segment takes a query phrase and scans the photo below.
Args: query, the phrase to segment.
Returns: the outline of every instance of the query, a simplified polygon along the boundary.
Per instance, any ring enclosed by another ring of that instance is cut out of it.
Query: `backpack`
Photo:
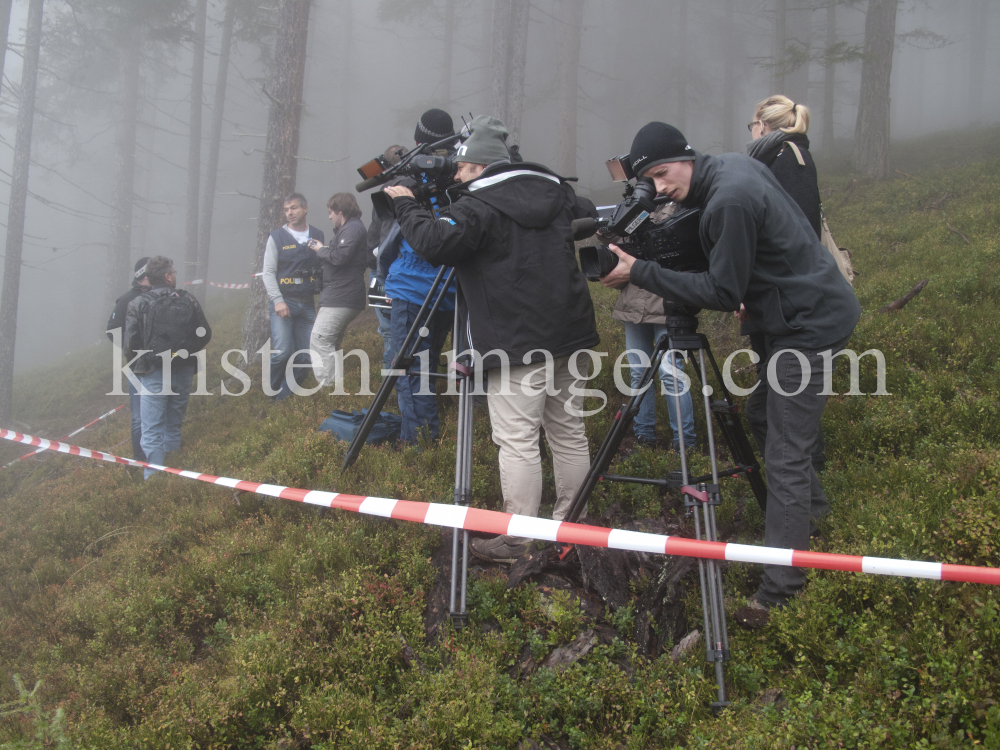
[[[199,322],[199,305],[193,297],[184,291],[170,290],[167,294],[151,295],[145,317],[143,348],[151,350],[154,355],[167,350],[174,352],[185,348],[189,354],[204,348],[195,332]]]

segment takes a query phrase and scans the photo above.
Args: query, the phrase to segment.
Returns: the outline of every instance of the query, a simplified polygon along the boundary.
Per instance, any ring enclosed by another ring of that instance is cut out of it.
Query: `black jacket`
[[[455,266],[468,312],[471,346],[483,356],[495,348],[506,353],[512,367],[544,360],[543,352],[534,351],[526,362],[523,357],[534,350],[546,350],[554,359],[600,343],[589,289],[576,261],[571,223],[574,218],[597,217],[593,202],[577,197],[571,187],[543,165],[525,164],[495,164],[455,193],[455,202],[441,211],[441,220],[409,198],[395,199],[394,206],[403,235],[418,254],[433,265]],[[500,366],[500,358],[484,357],[484,369]]]
[[[352,218],[344,223],[335,234],[329,246],[316,251],[322,262],[323,285],[319,295],[319,307],[330,307],[362,309],[366,307],[366,291],[364,279],[368,259],[367,232],[363,222],[358,218]]]
[[[163,366],[162,361],[157,355],[161,352],[169,350],[173,352],[183,349],[188,350],[188,358],[178,360],[175,356],[173,363],[185,362],[193,366],[194,361],[191,355],[205,348],[211,339],[212,331],[200,305],[194,296],[183,290],[177,290],[167,286],[154,286],[141,294],[129,304],[126,317],[125,338],[129,360],[141,350],[150,350],[137,360],[132,369],[135,374],[145,374]],[[176,323],[179,318],[185,320],[182,327]],[[204,330],[198,335],[200,327]]]
[[[106,325],[106,332],[109,339],[113,341],[112,331],[115,329],[122,329],[121,343],[124,349],[127,344],[124,332],[127,310],[130,303],[147,289],[135,283],[127,292],[116,300],[115,305]]]
[[[809,138],[804,134],[788,134],[788,135],[753,157],[768,167],[779,183],[802,210],[818,237],[821,237],[821,200],[819,192],[817,172],[814,161],[809,151]],[[788,143],[795,144],[805,164],[799,164],[795,152]]]
[[[701,207],[700,236],[709,260],[708,273],[681,273],[665,269],[650,261],[635,261],[629,280],[668,299],[696,307],[735,312],[743,301],[751,322],[767,335],[770,346],[811,349],[833,344],[849,336],[860,317],[860,307],[854,292],[796,204],[764,165],[742,154],[725,154],[716,158],[697,152],[692,179],[684,207]]]

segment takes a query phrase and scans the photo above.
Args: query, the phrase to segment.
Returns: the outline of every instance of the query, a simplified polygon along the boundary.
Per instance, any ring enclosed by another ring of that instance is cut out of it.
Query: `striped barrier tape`
[[[82,432],[99,421],[108,418],[127,405],[123,403],[114,409],[102,415],[83,426],[65,436],[64,440],[68,439]],[[0,468],[2,470],[14,465],[20,461],[44,451],[44,447],[37,450],[21,456]]]
[[[234,283],[224,283],[208,282],[208,285],[213,287],[229,289],[243,289],[250,288],[251,284],[249,283],[238,284]],[[197,279],[189,281],[185,281],[183,285],[200,285],[205,283],[203,279]]]
[[[0,438],[72,455],[161,471],[200,481],[267,496],[383,517],[492,534],[505,534],[561,543],[699,558],[936,580],[1000,585],[1000,569],[961,565],[804,551],[699,540],[557,521],[454,505],[418,502],[295,488],[215,476],[151,464],[7,430],[0,429]]]

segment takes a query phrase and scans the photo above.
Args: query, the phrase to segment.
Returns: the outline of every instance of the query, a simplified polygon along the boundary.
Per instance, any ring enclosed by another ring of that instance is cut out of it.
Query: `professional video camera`
[[[599,219],[578,219],[572,223],[575,240],[583,240],[597,233],[604,237],[620,237],[616,243],[631,255],[643,260],[651,260],[670,270],[699,272],[708,270],[708,260],[702,248],[699,234],[700,212],[697,208],[676,210],[662,221],[657,222],[657,215],[669,201],[664,197],[657,197],[654,183],[647,178],[637,179],[634,184],[629,181],[634,178],[628,155],[612,158],[606,162],[614,182],[626,181],[623,199],[617,206],[599,207]],[[605,245],[582,247],[579,252],[582,271],[589,280],[596,281],[609,272],[617,265],[619,258]]]
[[[431,209],[434,198],[440,204],[448,187],[454,185],[457,164],[453,157],[433,153],[442,150],[451,150],[452,145],[462,137],[457,134],[429,144],[420,144],[402,156],[398,164],[392,165],[381,155],[358,168],[359,174],[365,179],[356,185],[356,191],[363,192],[401,177],[409,179],[401,183],[412,190],[417,201]],[[395,217],[392,201],[381,191],[372,195],[373,207],[381,220],[391,220]]]

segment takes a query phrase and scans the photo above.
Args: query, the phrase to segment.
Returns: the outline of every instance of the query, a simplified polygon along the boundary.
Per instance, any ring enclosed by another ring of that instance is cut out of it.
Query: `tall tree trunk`
[[[36,86],[39,61],[42,22],[43,0],[30,0],[26,30],[21,86],[9,204],[3,285],[0,294],[0,424],[9,424],[13,407],[13,378],[19,294],[20,269],[21,265]]]
[[[563,176],[575,176],[577,165],[578,76],[582,31],[584,0],[556,0],[555,6],[556,28],[556,42],[558,53],[558,83],[557,168]]]
[[[882,180],[889,175],[890,108],[890,84],[898,0],[869,0],[865,25],[864,57],[862,67],[860,96],[853,148],[852,163],[855,170]]]
[[[824,76],[824,97],[822,131],[822,148],[827,154],[832,154],[835,148],[834,118],[835,100],[836,65],[828,58],[825,63]],[[826,49],[828,55],[836,41],[836,3],[830,1],[826,8]]]
[[[187,171],[187,201],[185,242],[186,246],[184,280],[191,281],[200,279],[203,283],[195,286],[190,290],[199,300],[204,301],[207,279],[199,264],[198,225],[200,190],[202,123],[202,111],[207,0],[196,0],[193,30],[193,54],[191,80],[189,127],[189,147]]]
[[[0,36],[3,42],[3,46],[0,50],[0,83],[3,79],[5,55],[7,47],[7,41],[12,4],[12,0],[0,0]]]
[[[772,77],[772,94],[783,94],[785,86],[785,77],[784,62],[787,39],[786,24],[787,4],[786,0],[775,0],[774,47],[774,56],[775,66]]]
[[[479,2],[481,12],[480,21],[480,47],[479,54],[480,74],[480,93],[477,98],[479,114],[490,111],[491,103],[492,63],[493,39],[493,2]]]
[[[789,97],[796,103],[806,103],[809,96],[809,72],[810,66],[808,59],[810,53],[812,30],[811,22],[813,13],[808,3],[793,3],[791,7],[786,7],[785,16],[785,53],[791,45],[805,52],[807,61],[793,67],[786,66],[783,83],[783,90],[773,92],[784,94]]]
[[[493,13],[493,43],[491,97],[491,111],[505,123],[509,132],[508,144],[519,144],[523,104],[524,77],[529,19],[530,0],[494,0]]]
[[[723,78],[722,95],[723,99],[722,126],[722,147],[724,152],[732,152],[734,148],[734,132],[735,128],[734,105],[736,97],[735,88],[735,67],[736,63],[734,23],[734,6],[735,0],[724,0],[724,18],[723,31],[725,42],[725,49],[723,57]]]
[[[673,63],[674,77],[677,87],[676,99],[677,103],[676,127],[683,132],[686,130],[686,124],[688,108],[686,83],[687,79],[686,71],[688,58],[688,0],[679,0],[677,12],[676,29],[677,38],[676,55]]]
[[[987,0],[974,0],[970,9],[970,60],[969,83],[969,112],[973,124],[982,124],[983,118],[984,77],[986,62],[986,43],[989,5]]]
[[[221,135],[230,61],[232,36],[234,28],[237,0],[227,0],[224,13],[213,109],[213,118],[211,126],[205,188],[200,222],[198,267],[207,283],[208,279],[212,226],[221,144]]]
[[[134,200],[134,183],[136,136],[138,114],[142,34],[139,29],[130,29],[119,47],[120,90],[117,108],[113,184],[113,211],[109,252],[106,270],[105,310],[111,310],[117,297],[130,285],[131,267],[130,263],[132,219]]]
[[[338,34],[340,40],[338,66],[339,76],[339,102],[337,124],[337,136],[342,157],[348,160],[339,163],[341,180],[353,183],[355,174],[355,165],[351,159],[351,95],[353,79],[352,73],[353,53],[353,0],[340,0],[341,13]]]
[[[456,0],[446,0],[445,9],[444,39],[441,80],[441,100],[446,108],[450,105],[452,97],[452,77],[455,19],[455,10]]]
[[[270,104],[260,203],[256,255],[251,272],[261,272],[264,251],[270,231],[284,224],[283,198],[295,188],[307,41],[310,0],[281,0],[280,19],[275,44],[274,72],[269,87]],[[251,286],[252,295],[244,316],[242,328],[244,348],[251,354],[260,348],[269,336],[268,296],[262,284]]]

